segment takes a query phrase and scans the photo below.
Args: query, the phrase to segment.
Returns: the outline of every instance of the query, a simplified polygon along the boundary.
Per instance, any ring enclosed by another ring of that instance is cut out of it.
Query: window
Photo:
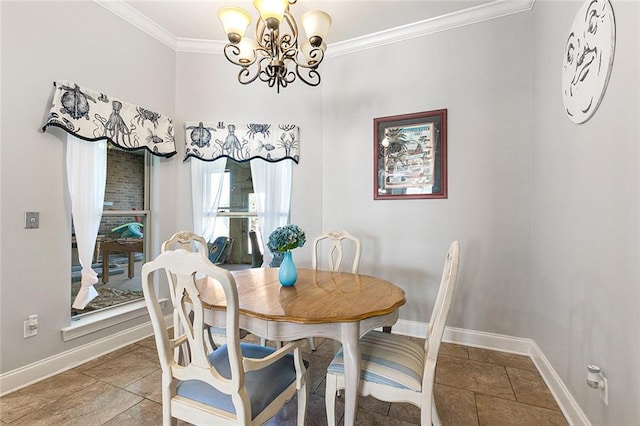
[[[249,232],[254,230],[257,234],[261,252],[264,252],[261,238],[260,227],[258,218],[250,164],[248,161],[240,163],[232,160],[227,160],[226,170],[223,176],[222,188],[214,230],[213,240],[220,236],[226,236],[233,240],[227,263],[238,264],[252,264],[252,253]],[[215,189],[218,185],[212,185]]]
[[[264,263],[271,264],[272,256],[266,249],[266,239],[271,231],[288,223],[290,211],[292,172],[294,162],[287,159],[276,161],[267,161],[261,157],[237,162],[224,155],[208,161],[195,158],[191,159],[191,182],[193,213],[193,227],[195,232],[203,236],[208,241],[215,244],[210,248],[210,259],[212,253],[225,259],[227,250],[231,253],[230,262],[255,265]],[[249,256],[251,244],[252,229],[256,231],[257,242],[260,252]],[[222,236],[232,238],[231,245],[215,239]],[[222,263],[219,257],[216,262]]]
[[[97,272],[99,282],[93,287],[100,293],[82,310],[71,308],[71,314],[73,318],[86,314],[143,298],[141,286],[140,270],[142,265],[146,260],[146,237],[145,228],[148,216],[149,178],[147,173],[150,157],[144,150],[136,151],[125,151],[108,144],[107,155],[107,173],[104,201],[104,208],[92,261],[92,268]],[[81,271],[72,227],[71,301],[80,288]]]

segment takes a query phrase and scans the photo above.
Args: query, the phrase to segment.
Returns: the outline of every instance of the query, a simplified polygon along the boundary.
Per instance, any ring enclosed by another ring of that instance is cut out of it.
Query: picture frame
[[[443,199],[448,197],[447,190],[447,108],[430,111],[374,118],[374,200],[405,199]]]

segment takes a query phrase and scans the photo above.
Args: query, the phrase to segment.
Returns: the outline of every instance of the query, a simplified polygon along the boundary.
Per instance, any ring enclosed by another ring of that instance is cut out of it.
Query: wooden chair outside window
[[[252,253],[252,261],[251,268],[258,268],[262,266],[263,262],[263,255],[260,248],[256,232],[254,231],[250,231],[249,234]]]

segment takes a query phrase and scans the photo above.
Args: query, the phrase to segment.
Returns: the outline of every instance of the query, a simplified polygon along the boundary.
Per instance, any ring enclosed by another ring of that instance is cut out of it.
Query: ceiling
[[[454,12],[490,2],[486,0],[452,1],[415,0],[411,1],[397,0],[331,0],[313,1],[300,0],[290,7],[296,20],[308,10],[320,9],[331,15],[333,21],[327,37],[328,44],[349,40]],[[258,14],[250,0],[186,0],[182,1],[152,0],[121,0],[127,5],[133,8],[170,33],[177,39],[192,39],[226,41],[226,37],[216,14],[219,7],[231,5],[242,7],[252,15],[253,20],[252,29]]]

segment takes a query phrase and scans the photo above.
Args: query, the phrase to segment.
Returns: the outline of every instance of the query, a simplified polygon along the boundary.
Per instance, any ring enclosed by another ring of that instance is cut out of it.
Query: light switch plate
[[[25,212],[25,229],[32,229],[39,228],[39,212]]]

